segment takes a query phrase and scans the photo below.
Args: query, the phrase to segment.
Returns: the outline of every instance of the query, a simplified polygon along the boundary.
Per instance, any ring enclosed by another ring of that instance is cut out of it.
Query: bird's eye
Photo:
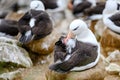
[[[73,31],[77,30],[79,27],[79,26],[75,28],[74,27]]]

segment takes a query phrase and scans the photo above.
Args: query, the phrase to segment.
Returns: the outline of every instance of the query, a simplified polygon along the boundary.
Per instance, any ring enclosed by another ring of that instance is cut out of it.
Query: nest
[[[100,41],[102,54],[106,57],[107,57],[109,52],[111,52],[115,50],[120,50],[120,43],[119,45],[120,41],[120,35],[114,32],[107,28],[106,28],[101,37],[101,40]]]

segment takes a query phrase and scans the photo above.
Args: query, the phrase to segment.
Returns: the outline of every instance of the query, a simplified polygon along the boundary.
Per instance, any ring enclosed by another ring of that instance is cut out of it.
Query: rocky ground
[[[120,69],[119,64],[113,65],[111,68],[110,64],[113,63],[119,63],[120,53],[119,51],[118,51],[111,53],[114,55],[110,55],[110,54],[104,57],[104,53],[101,53],[102,56],[101,57],[98,64],[94,67],[90,69],[84,71],[78,72],[73,72],[65,73],[63,74],[52,71],[49,70],[49,66],[52,62],[53,64],[53,54],[55,53],[51,52],[49,56],[45,56],[41,58],[41,57],[39,58],[37,64],[30,68],[24,69],[21,74],[21,79],[19,80],[120,80],[120,76],[119,75]],[[70,21],[64,20],[63,19],[61,24],[60,26],[59,24],[60,28],[64,27],[64,25],[68,25]],[[42,64],[43,63],[40,61],[46,62]],[[117,39],[119,39],[118,37]],[[107,38],[106,40],[108,40]],[[103,49],[102,47],[101,49]],[[113,41],[113,38],[112,39]]]
[[[120,80],[120,62],[119,64],[120,58],[120,51],[119,53],[120,48],[119,43],[120,39],[120,35],[113,32],[105,27],[101,21],[98,22],[97,25],[93,24],[94,25],[89,28],[93,31],[97,38],[100,43],[101,47],[101,57],[98,64],[94,67],[90,69],[83,71],[77,72],[59,73],[49,70],[49,65],[53,63],[53,57],[54,51],[53,53],[54,45],[54,44],[58,39],[61,35],[65,35],[67,33],[69,24],[74,18],[72,14],[70,14],[69,10],[66,10],[67,15],[64,16],[66,17],[59,20],[57,18],[53,18],[58,20],[53,20],[54,24],[54,28],[53,33],[44,39],[33,42],[25,46],[29,49],[28,52],[23,48],[22,47],[21,44],[18,44],[12,40],[7,39],[3,40],[0,38],[0,62],[0,71],[0,80]],[[6,19],[13,19],[12,14],[8,15]],[[6,57],[6,55],[8,55],[11,54],[15,57]],[[91,21],[85,21],[89,24],[88,25],[92,24]],[[6,60],[5,64],[2,63],[2,60]],[[19,17],[23,15],[19,14],[19,16],[18,16],[15,14],[16,17]],[[18,20],[19,19],[15,18],[14,20]],[[2,49],[3,47],[4,49],[4,50]],[[42,45],[44,46],[39,46]]]

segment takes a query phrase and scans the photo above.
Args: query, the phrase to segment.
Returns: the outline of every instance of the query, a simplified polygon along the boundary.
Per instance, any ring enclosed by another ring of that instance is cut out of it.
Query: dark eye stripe
[[[36,9],[39,5],[38,3],[37,6],[35,7]]]
[[[79,27],[79,26],[74,29],[72,30],[74,31],[78,29]]]

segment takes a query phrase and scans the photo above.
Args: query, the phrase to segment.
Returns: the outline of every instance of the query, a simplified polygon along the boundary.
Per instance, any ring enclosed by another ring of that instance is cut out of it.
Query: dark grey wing
[[[18,24],[17,26],[17,21],[10,20],[0,19],[0,32],[2,32],[8,34],[12,36],[16,36],[18,33],[18,28],[17,30]]]
[[[105,2],[99,2],[99,4],[98,2],[96,6],[91,8],[85,9],[84,14],[89,16],[95,14],[102,14],[103,11],[105,7]]]
[[[34,33],[35,35],[34,39],[37,39],[35,40],[40,39],[44,37],[45,37],[51,33],[53,29],[53,25],[51,20],[49,16],[46,12],[41,12],[41,13],[35,16],[34,18],[36,19],[35,24],[36,26],[32,28],[33,35]]]
[[[31,16],[29,12],[25,13],[25,14],[18,22],[18,29],[21,34],[21,38],[20,36],[19,41],[23,43],[27,43],[31,41],[32,37],[32,33],[30,36],[29,34],[29,37],[25,35],[26,32],[30,30],[29,22],[31,18]]]
[[[87,1],[83,1],[83,2],[75,6],[73,6],[73,14],[78,14],[84,11],[85,9],[90,7],[91,5],[91,3]]]
[[[22,18],[18,21],[19,25],[24,25],[28,24],[31,18],[31,16],[29,12],[26,12]]]
[[[26,14],[25,12],[25,14],[18,22],[18,28],[19,32],[23,34],[27,31],[29,27],[29,23],[31,16],[28,11]]]
[[[43,3],[45,7],[45,9],[54,9],[58,7],[57,2],[59,0],[41,0]]]
[[[120,13],[117,13],[115,14],[108,18],[115,24],[115,25],[120,26]]]
[[[72,55],[70,59],[66,61],[59,63],[56,64],[56,63],[50,66],[49,68],[52,70],[59,72],[67,72],[71,69],[76,66],[81,62],[78,61],[84,61],[82,60],[83,58],[81,60],[80,56],[85,57],[82,55],[84,54],[78,54],[80,55],[76,54],[77,53],[76,52],[80,51],[78,49],[75,53],[74,55]],[[84,58],[84,59],[85,59],[86,58]]]

